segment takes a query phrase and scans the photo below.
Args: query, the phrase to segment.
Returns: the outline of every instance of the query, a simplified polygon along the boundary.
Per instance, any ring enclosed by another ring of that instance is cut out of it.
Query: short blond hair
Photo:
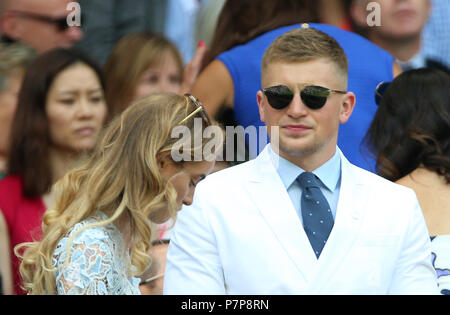
[[[346,79],[348,75],[348,61],[345,52],[336,40],[327,34],[314,28],[304,27],[295,29],[283,34],[274,40],[265,52],[262,59],[261,74],[263,76],[269,64],[279,62],[292,63],[309,61],[323,58],[328,60],[334,64],[339,73]]]

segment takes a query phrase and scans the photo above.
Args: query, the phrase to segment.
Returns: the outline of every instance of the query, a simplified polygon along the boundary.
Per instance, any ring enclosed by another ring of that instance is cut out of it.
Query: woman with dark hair
[[[41,55],[28,67],[19,95],[18,104],[11,131],[10,153],[8,159],[8,175],[0,183],[0,208],[5,218],[9,232],[13,277],[15,293],[23,293],[20,288],[21,283],[18,270],[19,262],[12,249],[19,243],[40,239],[43,212],[53,203],[52,185],[68,171],[78,164],[86,152],[92,151],[105,122],[108,110],[104,98],[104,85],[101,69],[86,56],[74,50],[58,49]]]
[[[385,178],[411,188],[416,192],[432,239],[432,250],[433,264],[437,272],[439,288],[442,294],[450,294],[450,141],[450,76],[438,70],[428,69],[418,69],[405,72],[397,77],[387,88],[381,98],[380,105],[366,136],[366,140],[373,153],[377,155],[377,161],[376,165],[377,173]]]
[[[293,0],[284,0],[280,1],[266,0],[226,0],[217,21],[216,29],[211,42],[211,48],[206,54],[203,64],[205,67],[221,53],[239,45],[243,44],[264,33],[282,26],[292,25],[304,21],[313,22],[318,21],[318,13],[315,4],[310,0],[303,1]]]

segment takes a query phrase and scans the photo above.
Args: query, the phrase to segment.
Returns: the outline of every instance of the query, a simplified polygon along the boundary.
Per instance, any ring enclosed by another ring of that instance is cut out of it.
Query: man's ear
[[[263,102],[264,96],[263,92],[260,90],[259,90],[256,95],[259,111],[260,116],[260,120],[265,123],[264,106]]]
[[[343,124],[347,122],[351,115],[355,106],[356,101],[356,97],[354,93],[353,92],[349,92],[343,96],[343,100],[340,113],[339,120],[340,123]]]

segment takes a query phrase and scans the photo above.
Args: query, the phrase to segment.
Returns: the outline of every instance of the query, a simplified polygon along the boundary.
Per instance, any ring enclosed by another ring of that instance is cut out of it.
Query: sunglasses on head
[[[315,110],[322,108],[325,104],[329,95],[332,93],[346,94],[348,92],[344,91],[334,90],[319,86],[310,85],[303,88],[300,92],[300,96],[304,104],[309,108]],[[284,85],[279,85],[263,89],[261,90],[267,98],[269,103],[272,108],[279,110],[286,108],[292,101],[295,93],[288,87]]]
[[[380,105],[382,98],[387,89],[391,83],[392,82],[380,82],[377,86],[375,90],[375,101],[378,107]]]
[[[56,18],[43,15],[35,13],[20,11],[14,10],[10,10],[12,11],[7,11],[9,12],[22,17],[32,19],[43,22],[55,25],[58,30],[62,32],[66,30],[70,27],[67,21],[67,16],[60,17]],[[83,19],[83,15],[82,14],[81,19]]]
[[[212,125],[211,124],[211,120],[204,107],[200,101],[196,99],[193,95],[189,94],[184,94],[184,96],[188,98],[192,102],[193,102],[196,107],[196,109],[181,121],[179,124],[180,125],[184,123],[194,116],[198,113],[200,113],[203,120],[206,124],[208,126]]]

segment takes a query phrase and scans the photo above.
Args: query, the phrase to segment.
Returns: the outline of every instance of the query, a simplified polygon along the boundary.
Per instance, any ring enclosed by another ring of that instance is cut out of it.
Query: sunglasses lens
[[[57,20],[56,19],[55,23],[60,31],[64,31],[69,28],[69,26],[66,19],[64,18],[62,18]]]
[[[381,82],[377,87],[375,91],[375,101],[378,106],[380,105],[382,98],[385,92],[386,91],[390,84],[390,82]]]
[[[272,107],[279,110],[284,108],[288,106],[291,102],[294,96],[293,92],[287,87],[285,86],[276,86],[265,89],[264,88],[264,93],[266,96],[271,107]]]
[[[318,86],[306,86],[301,92],[301,98],[304,103],[308,108],[313,109],[318,109],[322,108],[325,104],[327,100],[327,98],[330,94],[330,90],[326,88]]]

